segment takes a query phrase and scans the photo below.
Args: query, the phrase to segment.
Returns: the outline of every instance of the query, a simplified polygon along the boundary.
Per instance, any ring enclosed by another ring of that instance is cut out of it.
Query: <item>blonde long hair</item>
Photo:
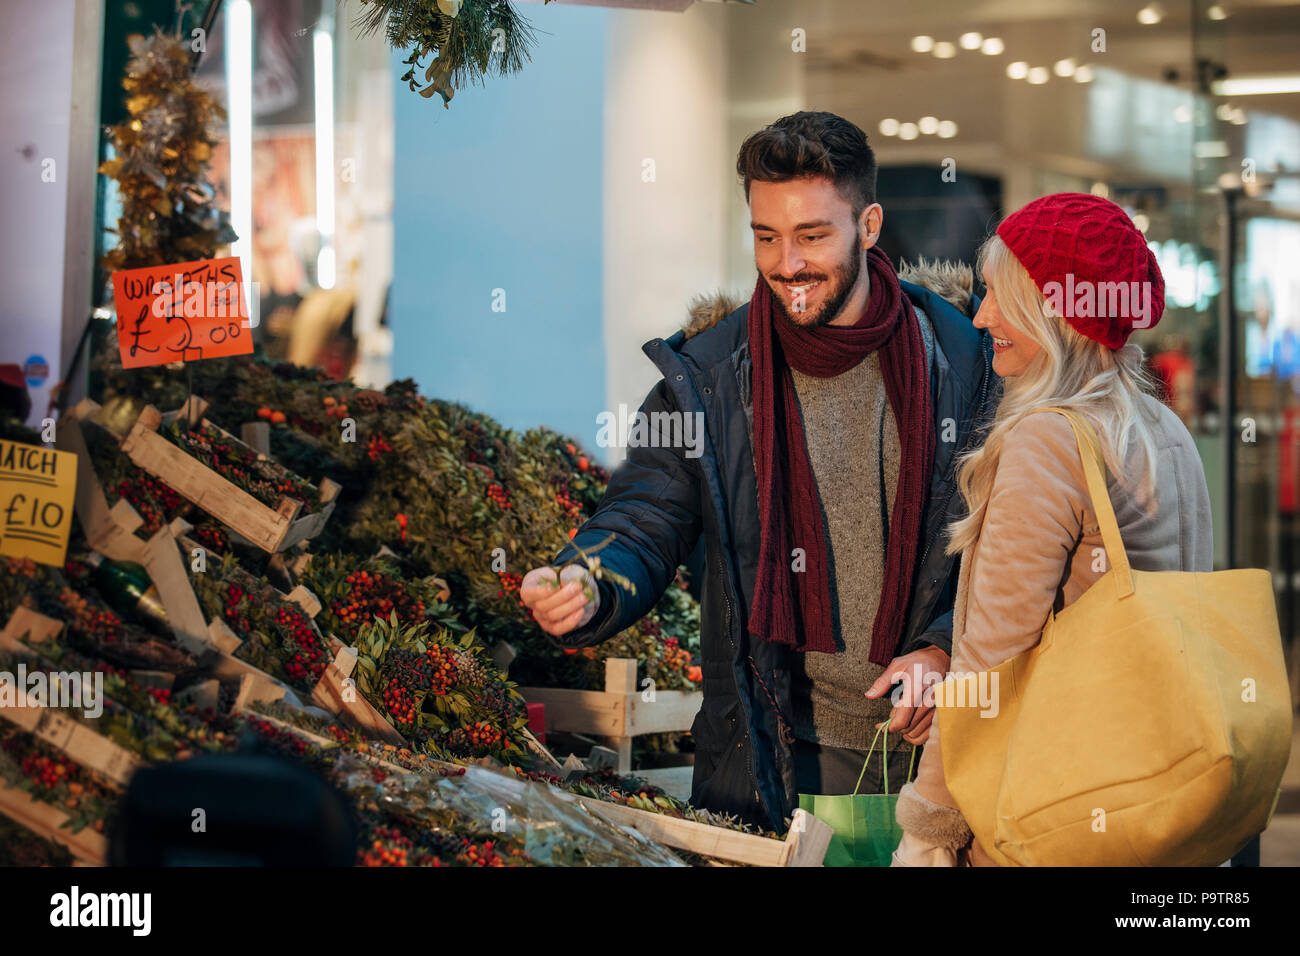
[[[1004,380],[1004,391],[983,445],[962,457],[957,485],[967,505],[967,516],[950,524],[947,554],[957,554],[978,539],[1007,433],[1027,415],[1044,406],[1068,408],[1085,416],[1098,432],[1107,468],[1129,487],[1132,477],[1141,477],[1141,495],[1154,496],[1157,456],[1153,435],[1142,408],[1142,394],[1154,392],[1154,382],[1144,368],[1142,348],[1131,342],[1117,351],[1080,334],[1052,309],[1032,278],[996,233],[980,248],[980,267],[990,277],[1004,321],[1040,345],[1041,349],[1022,374]],[[1124,465],[1128,451],[1135,441],[1145,450],[1146,475],[1125,476]]]

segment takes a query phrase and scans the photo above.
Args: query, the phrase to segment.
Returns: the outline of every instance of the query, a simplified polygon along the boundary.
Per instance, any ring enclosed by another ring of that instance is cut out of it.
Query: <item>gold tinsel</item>
[[[117,181],[123,210],[115,231],[121,241],[102,259],[103,266],[110,271],[212,258],[219,246],[235,240],[226,214],[215,206],[213,189],[207,180],[208,164],[215,144],[214,123],[225,118],[225,111],[192,79],[189,44],[156,30],[152,36],[133,35],[127,39],[131,54],[123,81],[128,118],[110,130],[115,156],[101,165],[99,172]]]

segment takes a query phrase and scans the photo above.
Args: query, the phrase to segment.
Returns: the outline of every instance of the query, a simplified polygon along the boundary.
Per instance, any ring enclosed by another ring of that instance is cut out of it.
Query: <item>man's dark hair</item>
[[[748,202],[751,182],[783,182],[810,176],[823,176],[831,179],[838,192],[851,206],[855,220],[865,207],[875,202],[877,171],[877,164],[864,132],[856,125],[833,113],[817,111],[801,111],[782,118],[747,138],[738,153],[737,172],[743,181],[745,196]]]

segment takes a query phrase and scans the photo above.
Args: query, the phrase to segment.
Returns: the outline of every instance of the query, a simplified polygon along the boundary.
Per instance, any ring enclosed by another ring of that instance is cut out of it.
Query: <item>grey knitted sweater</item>
[[[877,353],[873,353],[852,369],[832,378],[816,378],[791,370],[804,422],[804,435],[821,503],[830,555],[830,589],[837,654],[809,652],[792,654],[793,726],[796,737],[826,745],[866,750],[875,734],[875,724],[887,718],[892,707],[891,699],[869,700],[863,695],[884,669],[869,660],[873,626],[883,582],[888,516],[892,509],[901,462],[896,420],[889,405]],[[898,734],[889,735],[890,749],[912,749]]]

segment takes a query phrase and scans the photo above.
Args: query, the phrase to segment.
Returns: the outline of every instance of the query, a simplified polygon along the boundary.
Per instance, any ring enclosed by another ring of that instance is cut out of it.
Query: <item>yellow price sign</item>
[[[76,454],[33,445],[0,440],[0,555],[31,559],[40,563],[60,566],[64,565],[74,509],[77,465]]]

